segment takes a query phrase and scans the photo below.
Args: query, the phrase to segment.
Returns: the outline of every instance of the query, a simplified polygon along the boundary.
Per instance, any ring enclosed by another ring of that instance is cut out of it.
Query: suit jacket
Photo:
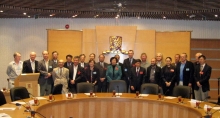
[[[114,69],[112,65],[109,65],[107,68],[106,74],[107,80],[107,82],[110,82],[112,80],[120,80],[122,75],[121,68],[119,65],[115,65],[115,67]],[[113,73],[113,68],[114,70],[114,76]]]
[[[33,71],[31,65],[30,59],[27,60],[23,62],[23,66],[22,73],[33,73]],[[38,68],[38,61],[35,60],[35,68],[34,72],[37,73],[39,73]]]
[[[57,68],[54,68],[52,74],[53,80],[60,79],[67,79],[65,80],[69,81],[69,69],[68,69],[64,67],[62,68],[62,72],[60,75],[60,71],[58,66]]]
[[[71,63],[71,66],[68,66],[66,61],[64,64],[64,67],[69,69],[72,65],[73,67],[73,62],[69,62]]]
[[[90,66],[89,66],[85,68],[84,69],[85,73],[84,71],[85,74],[84,75],[86,79],[86,81],[89,81],[89,83],[94,83],[94,82],[99,80],[100,79],[100,75],[99,70],[97,67],[94,67],[92,72],[91,73]]]
[[[155,71],[155,76],[154,74],[155,80],[155,84],[159,84],[157,85],[161,86],[161,67],[156,66]],[[152,66],[149,66],[147,69],[147,75],[145,79],[145,83],[150,83],[150,78],[151,70]]]
[[[171,85],[174,86],[176,81],[175,82],[176,76],[176,72],[174,71],[176,71],[175,67],[171,65],[169,68],[167,65],[163,67],[162,70],[162,78],[163,82],[162,80],[162,85],[166,86],[165,82],[171,82]]]
[[[98,62],[94,65],[99,69],[100,77],[100,78],[106,78],[106,71],[109,64],[108,64],[104,62],[104,69],[101,65],[100,62]],[[100,80],[100,79],[99,78],[99,80]],[[105,79],[105,80],[106,80],[107,79]]]
[[[130,78],[130,74],[132,66],[133,67],[135,67],[136,59],[135,61],[134,57],[131,65],[128,57],[127,59],[125,59],[123,63],[123,66],[124,70],[123,68],[124,78],[125,80],[129,78],[128,77]]]
[[[71,88],[77,84],[77,83],[82,82],[86,82],[86,81],[83,75],[84,75],[84,71],[83,68],[82,68],[79,66],[78,65],[77,72],[75,78],[75,84],[71,84],[70,81],[73,80],[74,68],[72,64],[70,67],[69,65],[69,87]]]
[[[194,66],[192,62],[188,61],[186,61],[183,71],[183,84],[184,86],[188,86],[189,83],[193,84],[193,83],[194,75],[193,77],[194,73]],[[176,77],[177,85],[179,85],[180,77],[180,72],[181,62],[179,62],[176,67]]]
[[[53,66],[54,68],[58,67],[58,64],[59,60],[56,60],[56,63],[55,60],[51,60],[53,61]]]
[[[131,76],[130,74],[131,80],[131,86],[135,86],[133,87],[137,90],[139,90],[141,86],[144,82],[144,80],[146,76],[146,72],[145,68],[141,67],[140,66],[139,72],[137,75],[136,68],[137,67],[133,67],[131,70]]]
[[[84,67],[81,66],[81,63],[79,63],[79,66],[82,68],[88,67],[89,65],[89,64],[84,62]]]
[[[52,84],[53,80],[51,75],[49,78],[44,78],[49,74],[47,73],[51,73],[52,75],[53,67],[53,63],[50,59],[48,62],[48,72],[46,68],[45,62],[46,61],[42,60],[38,62],[38,70],[40,73],[40,75],[38,81],[39,84],[45,84],[46,80],[48,84]]]
[[[199,88],[196,83],[199,82],[202,86],[202,91],[205,92],[210,90],[209,79],[210,79],[212,68],[208,65],[206,63],[202,71],[200,73],[200,65],[198,66],[196,66],[194,75],[195,79],[194,86],[195,84],[195,88],[193,89],[198,90]]]

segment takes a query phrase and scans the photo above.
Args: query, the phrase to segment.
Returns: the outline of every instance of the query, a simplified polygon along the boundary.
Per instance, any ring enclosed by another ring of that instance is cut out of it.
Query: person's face
[[[162,59],[162,55],[158,54],[157,55],[156,57],[157,61],[161,61]]]
[[[99,56],[99,61],[102,62],[104,62],[105,57],[102,55]]]
[[[166,65],[170,66],[172,61],[168,58],[164,61],[166,61]]]
[[[66,58],[67,62],[72,62],[72,58],[70,57],[68,57]]]
[[[111,63],[112,65],[116,65],[117,61],[116,63],[116,59],[112,59]]]
[[[199,58],[200,54],[196,54],[195,56],[195,60],[198,62],[199,61],[198,56]]]
[[[141,62],[140,64],[140,62],[136,62],[135,65],[136,67],[140,67]]]
[[[205,62],[205,60],[202,56],[200,59],[199,57],[199,62],[200,64],[204,64]]]
[[[88,57],[90,57],[90,60],[94,60],[95,59],[95,55],[92,54]]]
[[[179,55],[175,55],[175,61],[177,64],[180,60],[180,59]]]
[[[48,53],[49,52],[45,51],[43,53],[43,58],[46,60],[48,60]]]
[[[80,58],[80,62],[84,62],[85,60],[85,56],[81,56]]]
[[[142,61],[146,61],[147,60],[147,56],[146,55],[142,55],[141,58]]]
[[[58,57],[58,54],[57,53],[53,53],[52,57],[55,61]]]
[[[32,53],[30,54],[30,58],[33,62],[35,60],[36,56],[36,54]]]
[[[61,68],[65,65],[64,64],[63,60],[59,60],[58,66]]]
[[[119,61],[120,60],[120,56],[119,55],[115,55],[115,59],[116,57]]]
[[[181,54],[180,58],[181,62],[185,62],[186,60],[186,55],[185,54]]]
[[[156,63],[156,60],[155,59],[151,59],[151,64],[153,67]]]
[[[89,64],[90,67],[94,67],[94,62],[92,60]]]
[[[14,59],[17,61],[20,61],[21,59],[21,55],[19,54],[17,54]]]
[[[129,58],[133,58],[134,53],[132,52],[134,51],[129,51],[128,54]]]
[[[78,58],[74,58],[73,61],[73,62],[75,66],[79,64],[79,59]]]

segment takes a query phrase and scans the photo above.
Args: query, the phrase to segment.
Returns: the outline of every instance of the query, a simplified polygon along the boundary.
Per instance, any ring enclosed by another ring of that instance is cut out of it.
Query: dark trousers
[[[98,85],[97,92],[107,92],[107,81],[106,80],[102,82],[100,81],[98,81]]]
[[[128,77],[124,77],[123,80],[126,82],[127,88],[128,93],[130,89],[130,79],[129,81]]]

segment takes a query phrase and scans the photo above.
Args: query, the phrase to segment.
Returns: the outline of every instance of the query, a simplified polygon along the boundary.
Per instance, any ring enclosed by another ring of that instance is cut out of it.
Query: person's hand
[[[106,78],[100,78],[100,80],[102,83],[105,79]]]
[[[131,90],[134,90],[134,86],[131,86]]]
[[[199,81],[197,83],[198,88],[199,87],[201,86],[201,85]]]
[[[190,87],[193,85],[190,83],[187,85]]]
[[[86,82],[89,83],[89,81]]]
[[[71,80],[70,82],[71,84],[75,84],[75,80]]]

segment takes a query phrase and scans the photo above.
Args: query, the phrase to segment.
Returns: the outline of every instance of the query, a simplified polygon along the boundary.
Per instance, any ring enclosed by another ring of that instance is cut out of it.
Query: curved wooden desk
[[[49,102],[46,100],[40,100],[40,106],[32,106],[32,109],[34,109],[38,112],[49,118],[53,115],[53,118],[67,118],[71,117],[76,118],[198,118],[206,114],[203,109],[197,109],[190,106],[189,100],[184,100],[184,104],[177,104],[177,98],[173,99],[165,99],[165,101],[157,101],[157,95],[150,95],[146,97],[142,98],[135,98],[135,94],[125,93],[119,98],[115,98],[111,97],[113,93],[96,93],[97,97],[92,98],[87,96],[84,94],[79,94],[75,95],[73,99],[67,99],[65,95],[55,95],[55,101]],[[7,110],[0,111],[2,114],[2,112],[10,114],[14,118],[19,118],[28,116],[31,113],[24,112],[25,107],[14,111],[5,111]],[[206,104],[214,105],[209,103],[201,103],[201,108]],[[215,114],[214,113],[214,117],[220,116],[219,112]],[[15,106],[12,104],[7,104],[3,106]],[[31,99],[27,99],[27,101]],[[44,97],[48,98],[47,96]]]

